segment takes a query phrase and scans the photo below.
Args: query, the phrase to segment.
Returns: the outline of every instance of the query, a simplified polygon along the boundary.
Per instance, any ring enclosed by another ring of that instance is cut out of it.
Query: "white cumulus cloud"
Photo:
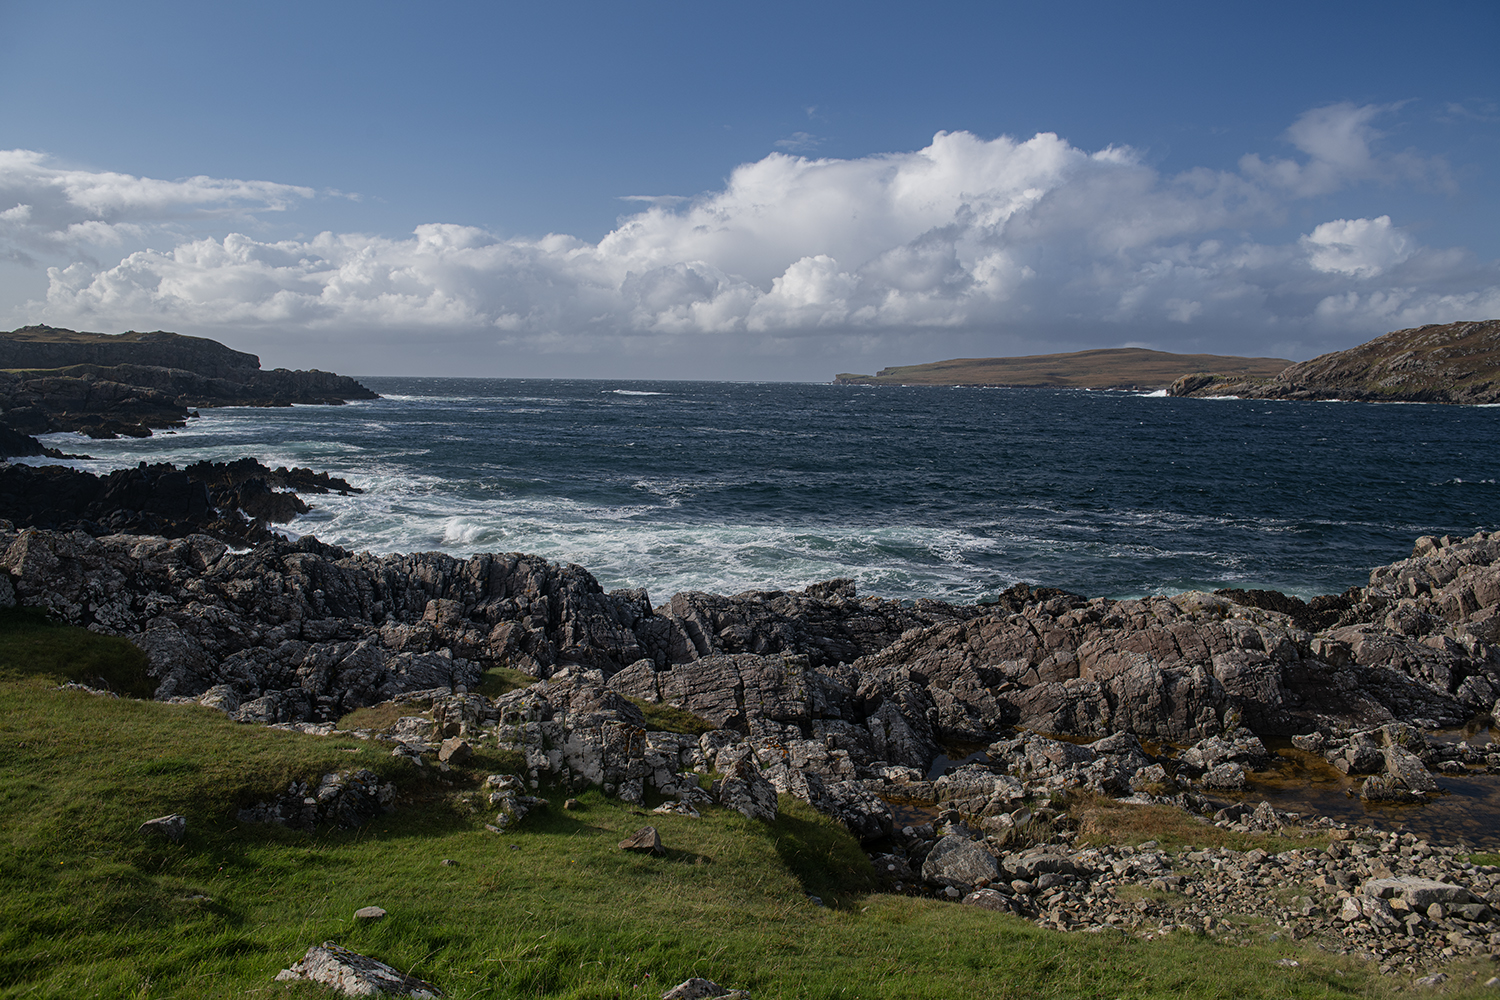
[[[166,180],[59,166],[43,153],[20,149],[0,151],[0,257],[28,259],[34,254],[53,254],[81,246],[110,247],[142,239],[151,231],[173,231],[178,223],[243,219],[257,212],[285,210],[315,194],[311,188],[270,182],[200,177]]]
[[[726,350],[800,352],[955,335],[1067,341],[1064,348],[1197,337],[1209,348],[1224,331],[1303,342],[1351,329],[1371,334],[1414,316],[1420,323],[1500,314],[1500,268],[1462,250],[1426,248],[1387,216],[1327,220],[1291,241],[1255,240],[1254,231],[1278,226],[1291,200],[1365,182],[1437,176],[1430,160],[1383,154],[1372,122],[1390,109],[1336,105],[1304,114],[1287,133],[1302,156],[1294,160],[1243,159],[1239,170],[1163,174],[1126,146],[1086,151],[1049,132],[1023,140],[943,131],[923,149],[840,160],[775,153],[735,168],[723,188],[691,199],[633,196],[646,206],[595,244],[556,233],[539,239],[506,238],[464,225],[430,224],[402,237],[326,232],[309,239],[261,240],[236,232],[171,240],[165,249],[136,249],[110,265],[77,258],[50,268],[46,301],[36,306],[50,322],[110,329],[145,326],[211,332],[235,328],[324,331],[327,337],[378,335],[381,330],[475,338],[535,352],[642,349],[714,342]],[[249,215],[282,210],[314,195],[304,187],[200,178],[172,182],[53,169],[37,154],[11,153],[0,167],[0,239],[20,231],[34,245],[134,246],[182,213]]]

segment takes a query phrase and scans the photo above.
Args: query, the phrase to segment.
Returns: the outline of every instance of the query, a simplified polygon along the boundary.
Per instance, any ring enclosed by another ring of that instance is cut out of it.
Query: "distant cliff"
[[[0,369],[52,369],[84,364],[106,366],[127,364],[185,370],[205,377],[238,379],[261,368],[258,356],[233,350],[213,340],[161,331],[144,333],[132,331],[116,335],[84,333],[41,325],[33,325],[0,335]]]
[[[838,374],[835,384],[891,385],[1048,386],[1076,388],[1154,390],[1165,388],[1186,371],[1211,371],[1233,373],[1245,378],[1273,376],[1291,363],[1288,359],[1179,354],[1135,348],[1120,348],[1044,355],[953,360],[881,369],[876,375]]]
[[[1174,396],[1231,396],[1266,399],[1465,403],[1500,403],[1500,319],[1425,326],[1391,332],[1352,349],[1328,354],[1290,366],[1271,378],[1251,378],[1210,368],[1178,379],[1168,390]]]
[[[162,331],[113,335],[80,332],[44,326],[30,326],[0,335],[0,424],[24,435],[61,431],[80,431],[94,437],[149,436],[152,428],[182,427],[194,408],[220,406],[280,406],[296,404],[340,404],[349,400],[378,398],[353,378],[320,371],[261,370],[259,358],[205,338],[190,337]]]

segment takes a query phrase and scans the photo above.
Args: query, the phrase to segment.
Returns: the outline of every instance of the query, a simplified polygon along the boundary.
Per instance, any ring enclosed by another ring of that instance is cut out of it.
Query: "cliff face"
[[[351,378],[320,371],[261,370],[257,356],[233,350],[213,340],[161,332],[107,335],[32,325],[0,336],[0,423],[24,435],[61,431],[80,431],[94,437],[149,436],[151,429],[182,426],[196,407],[338,404],[351,399],[374,399],[377,395]]]
[[[1500,319],[1424,326],[1392,332],[1349,350],[1327,354],[1290,366],[1271,379],[1248,379],[1240,376],[1206,372],[1183,376],[1170,387],[1169,394],[1179,396],[1239,396],[1244,398],[1431,402],[1476,404],[1500,402]]]
[[[261,368],[258,356],[233,350],[213,340],[161,331],[145,333],[132,331],[117,335],[80,332],[34,324],[0,336],[0,369],[54,369],[77,365],[112,366],[126,364],[186,370],[206,377],[235,379]]]

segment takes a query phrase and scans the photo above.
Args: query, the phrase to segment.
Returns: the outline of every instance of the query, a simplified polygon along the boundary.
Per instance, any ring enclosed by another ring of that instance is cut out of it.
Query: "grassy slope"
[[[1273,376],[1292,363],[1284,359],[1202,355],[1182,355],[1137,348],[1093,350],[1063,354],[979,359],[959,359],[883,369],[877,376],[839,375],[839,380],[865,384],[1050,386],[1084,388],[1148,387],[1162,389],[1184,374],[1205,370],[1247,376]]]
[[[1180,933],[1152,942],[1112,935],[1060,934],[972,908],[870,892],[871,874],[853,839],[794,800],[783,798],[784,816],[772,827],[713,809],[702,820],[650,815],[590,791],[581,810],[537,812],[516,832],[494,835],[456,799],[483,774],[513,762],[483,754],[449,786],[389,757],[381,745],[337,736],[324,739],[237,725],[208,710],[102,698],[58,689],[44,677],[8,678],[0,686],[0,996],[116,997],[317,996],[319,989],[270,983],[311,944],[331,939],[431,980],[456,997],[651,997],[692,974],[772,997],[1344,997],[1382,989],[1362,968],[1276,941],[1238,949]],[[403,786],[402,808],[360,830],[308,834],[235,822],[235,808],[325,770],[368,765]],[[188,836],[182,845],[142,839],[134,829],[144,818],[174,810],[189,817]],[[648,821],[659,828],[670,853],[660,860],[619,852],[615,843]],[[352,912],[372,903],[390,911],[380,923],[355,925]],[[1297,969],[1272,964],[1288,953],[1302,961]],[[809,892],[834,904],[819,908]]]

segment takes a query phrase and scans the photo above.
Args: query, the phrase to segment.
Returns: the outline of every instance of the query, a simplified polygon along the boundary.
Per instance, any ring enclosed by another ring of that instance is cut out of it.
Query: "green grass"
[[[537,682],[536,678],[517,670],[496,667],[484,671],[479,684],[474,691],[491,699],[512,691],[527,687]]]
[[[314,987],[272,985],[271,978],[313,944],[331,939],[439,984],[451,997],[649,998],[695,974],[768,998],[951,998],[1354,997],[1390,992],[1371,968],[1282,941],[1239,948],[1184,933],[1149,942],[1116,934],[1062,934],[975,908],[876,893],[872,871],[852,837],[796,800],[782,798],[782,817],[772,826],[713,808],[701,820],[654,815],[587,790],[578,810],[562,810],[560,793],[515,831],[489,833],[477,782],[487,773],[514,769],[516,758],[482,746],[468,766],[445,775],[392,758],[386,745],[339,735],[322,738],[239,725],[208,709],[94,697],[30,677],[0,682],[0,997],[139,997],[326,996]],[[401,790],[398,810],[357,830],[304,833],[236,822],[235,809],[327,771],[365,766],[396,781]],[[175,811],[189,818],[184,844],[143,839],[135,829],[147,817]],[[620,852],[616,842],[648,822],[659,829],[668,854],[657,859]],[[390,912],[381,923],[355,925],[352,912],[372,903]],[[1300,960],[1297,969],[1273,965],[1284,955]]]
[[[629,701],[642,711],[645,718],[645,728],[650,731],[680,733],[694,735],[700,735],[720,728],[711,722],[689,711],[669,704],[652,702],[640,698],[630,697]]]
[[[43,677],[57,682],[74,681],[138,697],[148,697],[155,691],[155,683],[147,674],[147,658],[143,652],[125,639],[93,633],[84,629],[52,622],[40,610],[25,608],[0,609],[0,679],[11,680],[27,677]]]

